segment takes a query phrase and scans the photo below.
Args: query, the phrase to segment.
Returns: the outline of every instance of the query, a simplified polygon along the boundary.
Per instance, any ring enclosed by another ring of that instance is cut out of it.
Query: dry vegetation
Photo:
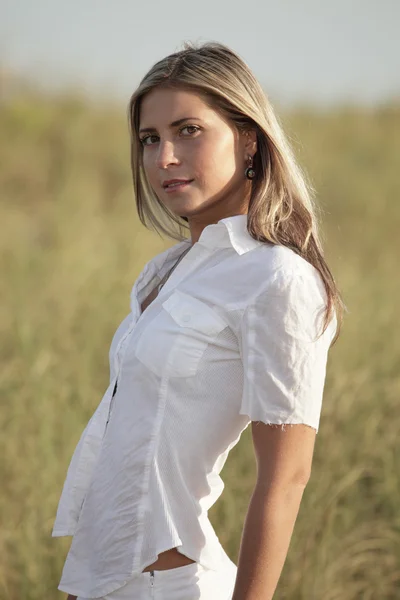
[[[6,600],[40,600],[64,596],[56,590],[70,539],[50,538],[56,507],[69,459],[83,428],[103,394],[108,376],[108,347],[115,328],[129,310],[129,291],[144,262],[172,243],[146,231],[137,219],[130,184],[127,128],[124,107],[97,106],[74,96],[51,97],[31,91],[4,93],[0,99],[1,279],[0,333],[1,337],[1,399],[0,598]],[[307,487],[277,596],[281,600],[386,600],[400,598],[400,454],[398,448],[400,380],[400,346],[398,328],[400,237],[399,169],[400,161],[400,106],[390,105],[373,110],[350,108],[324,113],[300,109],[282,117],[301,161],[310,174],[322,209],[327,253],[349,310],[340,339],[331,351],[320,430],[317,439],[312,479]],[[254,481],[255,467],[249,427],[231,453],[222,474],[227,487],[209,514],[231,558],[236,561],[243,520]]]

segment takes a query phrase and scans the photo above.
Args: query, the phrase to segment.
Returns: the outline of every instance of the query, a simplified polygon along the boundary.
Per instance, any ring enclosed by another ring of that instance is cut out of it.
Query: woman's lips
[[[188,180],[190,181],[182,182],[178,182],[171,184],[168,186],[164,188],[165,193],[169,193],[186,190],[190,184],[193,180]]]

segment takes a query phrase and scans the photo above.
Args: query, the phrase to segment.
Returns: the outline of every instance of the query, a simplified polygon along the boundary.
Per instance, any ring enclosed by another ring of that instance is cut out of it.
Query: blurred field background
[[[54,95],[3,80],[0,104],[1,335],[0,540],[0,600],[39,600],[65,597],[56,590],[71,538],[51,538],[51,528],[69,460],[82,431],[101,398],[108,380],[108,349],[114,330],[129,311],[129,292],[145,261],[173,243],[147,231],[138,221],[130,181],[128,136],[125,107],[90,101],[72,93]],[[382,600],[400,598],[400,460],[399,443],[400,355],[399,317],[400,277],[400,106],[392,103],[374,109],[347,107],[325,112],[302,108],[280,115],[300,160],[317,190],[322,213],[326,252],[349,310],[338,343],[331,349],[323,409],[311,480],[306,488],[289,553],[276,597],[283,600]],[[230,455],[222,474],[226,486],[223,495],[209,514],[228,555],[236,562],[242,527],[255,476],[255,464],[249,427]]]

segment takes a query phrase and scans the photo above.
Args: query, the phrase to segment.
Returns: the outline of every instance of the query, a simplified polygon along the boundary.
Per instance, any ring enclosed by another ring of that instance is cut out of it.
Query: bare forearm
[[[257,484],[253,492],[244,524],[239,554],[237,577],[232,600],[272,600],[287,554],[294,526],[304,489],[304,485],[292,483],[284,489],[273,489]]]

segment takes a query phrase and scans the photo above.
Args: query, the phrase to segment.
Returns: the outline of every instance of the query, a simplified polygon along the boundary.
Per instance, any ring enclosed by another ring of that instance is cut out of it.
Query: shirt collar
[[[207,247],[215,248],[228,247],[233,247],[239,255],[240,255],[264,243],[254,239],[249,233],[247,229],[247,214],[240,214],[221,219],[215,224],[210,224],[204,228],[199,238],[198,243]]]
[[[247,214],[241,214],[224,218],[220,220],[215,224],[210,224],[203,229],[198,241],[199,244],[212,249],[217,248],[226,248],[233,247],[239,255],[243,254],[264,243],[256,240],[247,232]],[[134,311],[139,310],[137,307],[137,295],[152,279],[154,275],[160,272],[167,260],[178,258],[187,247],[192,245],[191,238],[189,237],[169,248],[152,259],[145,266],[142,272],[137,279],[131,292],[131,306]]]
[[[226,248],[233,247],[239,255],[243,254],[248,251],[265,243],[254,239],[247,230],[247,214],[241,214],[224,218],[220,220],[215,224],[207,225],[203,230],[199,238],[198,243],[206,247],[213,248]],[[192,245],[190,237],[179,242],[155,257],[145,267],[145,271],[153,269],[149,277],[153,276],[153,272],[159,272],[167,260],[171,258],[174,259],[180,256],[183,250]]]

